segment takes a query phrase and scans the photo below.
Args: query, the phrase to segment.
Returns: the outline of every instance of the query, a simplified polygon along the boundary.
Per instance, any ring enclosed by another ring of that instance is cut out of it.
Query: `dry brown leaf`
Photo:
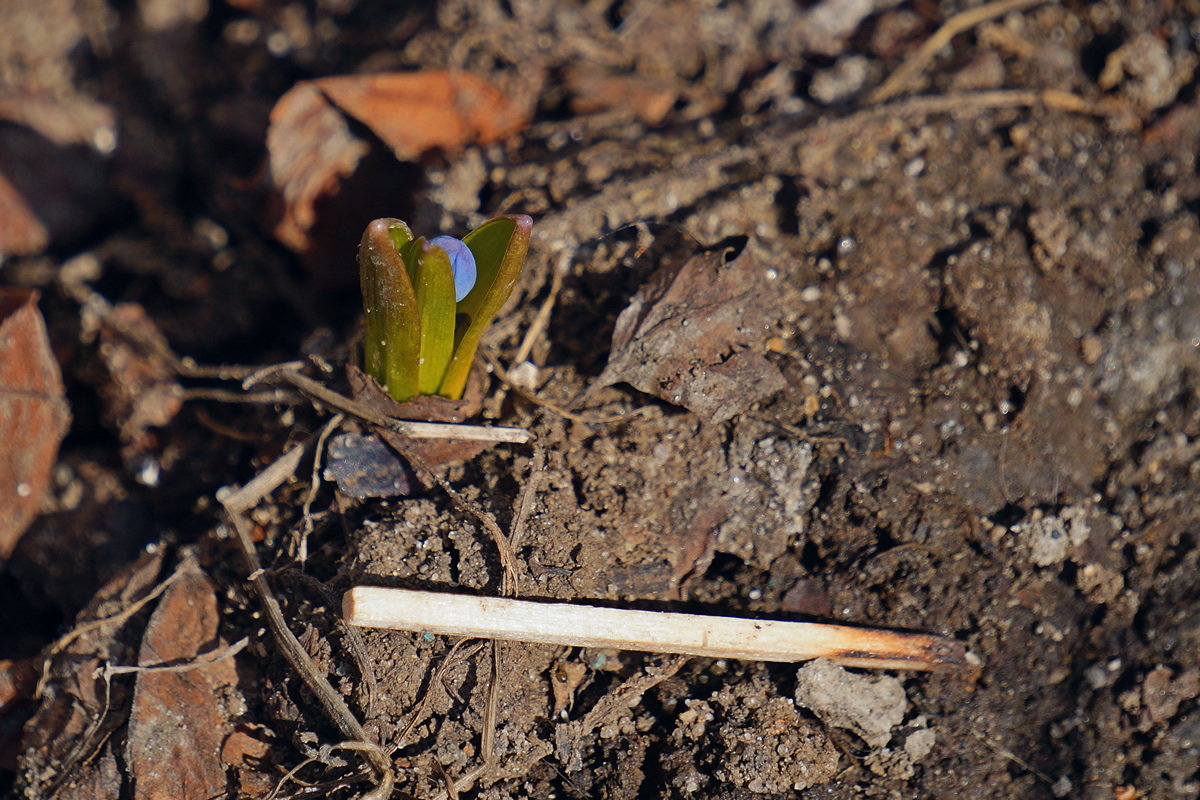
[[[106,406],[106,417],[118,428],[123,445],[122,454],[127,459],[150,452],[157,444],[149,429],[167,425],[182,407],[183,389],[175,380],[173,367],[162,353],[167,352],[167,340],[140,304],[122,303],[113,307],[114,317],[124,331],[135,331],[142,342],[156,342],[160,347],[158,353],[149,353],[131,344],[127,336],[106,323],[100,326],[100,353],[109,372],[110,381],[101,388],[101,394]]]
[[[127,645],[129,626],[121,624],[119,616],[110,624],[96,621],[112,618],[151,591],[161,572],[164,549],[145,554],[103,586],[78,614],[74,628],[54,646],[44,681],[53,689],[42,694],[41,703],[25,727],[21,795],[30,797],[85,798],[96,800],[121,797],[122,778],[111,753],[113,732],[124,725],[124,715],[112,711],[127,707],[129,691],[127,682],[113,682],[106,693],[104,682],[96,680],[94,673],[104,663],[128,663],[132,658],[132,648]],[[81,755],[96,751],[105,742],[102,754],[84,763]],[[70,779],[55,793],[50,788],[69,775]],[[35,769],[28,768],[29,764],[40,765]],[[41,765],[55,765],[48,770]]]
[[[0,256],[35,253],[45,249],[49,241],[49,231],[14,184],[0,172]]]
[[[47,487],[61,441],[67,430],[70,418],[58,363],[52,354],[44,322],[37,308],[37,292],[18,289],[0,289],[0,559],[6,559],[35,515]]]
[[[352,134],[344,117],[330,105],[323,94],[312,83],[299,83],[281,98],[271,112],[267,140],[271,177],[284,206],[275,234],[287,247],[297,251],[306,250],[309,245],[308,232],[317,221],[314,205],[319,198],[336,192],[341,181],[353,173],[370,146]]]
[[[347,367],[347,375],[355,400],[382,414],[402,419],[436,422],[455,423],[464,422],[478,413],[482,407],[486,385],[484,374],[478,367],[472,370],[462,400],[454,401],[436,396],[419,396],[399,404],[372,378],[356,367]],[[415,439],[390,432],[384,436],[386,441],[401,443],[406,450],[424,461],[426,465],[435,468],[450,462],[469,459],[491,447],[495,443],[467,440]]]
[[[142,800],[225,796],[226,784],[225,766],[221,758],[222,745],[233,726],[225,704],[237,681],[236,671],[231,658],[183,671],[150,671],[138,673],[129,723],[126,761],[133,783],[132,797]],[[216,596],[208,579],[196,565],[166,590],[148,623],[138,659],[139,665],[181,664],[220,646],[217,634],[219,619]]]
[[[222,746],[221,753],[222,760],[229,766],[241,768],[251,768],[261,763],[270,750],[271,745],[267,739],[265,730],[260,726],[243,723],[226,739]]]
[[[727,262],[725,252],[706,252],[681,263],[666,263],[641,287],[617,319],[609,362],[598,381],[599,386],[625,381],[638,390],[686,408],[710,422],[720,422],[738,414],[786,386],[781,373],[760,351],[774,324],[783,316],[779,292],[767,270],[746,252]]]
[[[277,777],[266,769],[264,765],[271,748],[269,731],[262,726],[251,723],[242,723],[225,741],[222,747],[221,756],[224,763],[236,771],[239,790],[244,797],[254,798],[264,796],[271,792],[278,782]]]
[[[530,110],[514,102],[481,77],[468,73],[432,71],[330,77],[298,83],[278,101],[271,114],[267,140],[271,178],[281,200],[275,232],[280,241],[296,252],[309,252],[322,245],[312,231],[327,215],[336,227],[355,219],[360,228],[351,234],[356,242],[363,220],[400,213],[396,208],[410,202],[404,187],[417,185],[420,176],[399,172],[396,160],[411,161],[434,149],[453,154],[469,144],[494,142],[523,128]],[[367,127],[393,151],[389,156],[354,134],[345,114]],[[329,250],[339,254],[345,251],[340,242]],[[325,206],[335,198],[338,208]],[[381,208],[381,196],[390,206]]]
[[[522,129],[528,119],[528,110],[516,104],[482,77],[466,72],[426,71],[421,72],[329,77],[313,81],[335,105],[361,122],[392,148],[398,158],[408,161],[436,148],[451,153],[471,144],[485,144],[499,140]]]

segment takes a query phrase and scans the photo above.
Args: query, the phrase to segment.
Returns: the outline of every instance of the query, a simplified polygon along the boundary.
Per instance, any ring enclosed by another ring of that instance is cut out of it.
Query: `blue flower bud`
[[[455,303],[463,300],[475,285],[477,276],[477,270],[474,256],[469,247],[460,240],[451,236],[441,235],[430,240],[430,244],[441,248],[449,258],[454,276],[455,292]]]

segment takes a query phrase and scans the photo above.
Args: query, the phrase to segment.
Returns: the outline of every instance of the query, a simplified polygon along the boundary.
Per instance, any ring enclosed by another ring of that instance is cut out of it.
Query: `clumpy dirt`
[[[1194,72],[1200,53],[1196,3],[1028,5],[959,34],[893,98],[870,93],[965,3],[739,3],[450,3],[401,9],[348,2],[195,4],[158,1],[116,9],[102,2],[59,9],[77,32],[66,46],[37,25],[6,62],[5,81],[111,109],[118,144],[70,151],[106,175],[103,204],[68,193],[74,217],[49,227],[50,245],[5,261],[4,282],[39,288],[74,417],[44,510],[4,569],[6,657],[48,664],[45,692],[4,706],[11,791],[21,797],[201,796],[213,785],[234,796],[362,794],[371,776],[277,649],[235,554],[217,488],[241,484],[331,418],[302,398],[152,361],[154,335],[195,362],[262,365],[301,358],[309,374],[342,391],[358,313],[351,256],[368,217],[326,223],[345,260],[321,264],[274,241],[265,146],[271,104],[298,79],[388,70],[468,68],[530,108],[529,125],[510,139],[405,163],[410,178],[367,203],[375,217],[413,208],[414,229],[463,231],[493,212],[535,216],[534,248],[514,297],[485,339],[486,355],[526,382],[519,391],[491,377],[480,421],[528,428],[533,446],[501,445],[438,471],[516,537],[518,596],[656,609],[846,622],[935,632],[964,642],[983,662],[978,672],[860,674],[828,664],[768,664],[504,643],[492,714],[492,648],[419,634],[347,629],[337,620],[339,594],[357,582],[499,595],[502,569],[492,537],[441,490],[412,476],[410,496],[354,498],[334,488],[311,459],[251,514],[257,545],[292,631],[374,740],[390,749],[400,796],[669,798],[876,797],[1184,798],[1200,794],[1200,122]],[[97,676],[104,665],[198,658],[247,640],[201,674],[214,701],[175,726],[204,725],[207,751],[177,750],[179,781],[152,769],[151,673]],[[78,277],[154,333],[141,384],[113,365],[130,338],[70,289]],[[167,606],[193,591],[190,646],[163,640]],[[160,600],[129,608],[175,571]],[[379,164],[395,158],[361,130]],[[350,418],[336,432],[370,432]],[[88,624],[128,609],[118,624]]]

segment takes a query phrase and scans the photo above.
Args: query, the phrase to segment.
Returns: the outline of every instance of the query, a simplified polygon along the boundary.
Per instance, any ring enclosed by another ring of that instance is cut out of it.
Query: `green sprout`
[[[365,314],[365,368],[399,403],[420,395],[439,395],[454,400],[461,399],[481,335],[511,293],[524,263],[532,228],[532,219],[521,214],[492,218],[459,240],[443,235],[428,241],[414,235],[406,223],[397,219],[377,219],[369,224],[363,236],[358,255]]]

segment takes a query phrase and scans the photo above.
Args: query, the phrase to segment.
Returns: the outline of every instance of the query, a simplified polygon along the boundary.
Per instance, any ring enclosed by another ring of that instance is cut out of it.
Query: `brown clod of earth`
[[[754,403],[782,389],[786,384],[780,372],[761,352],[761,346],[783,314],[775,282],[777,274],[746,251],[729,261],[726,252],[707,252],[684,261],[664,264],[646,281],[617,320],[609,362],[597,385],[623,382],[674,405],[684,406],[709,422],[718,423],[746,410]]]

